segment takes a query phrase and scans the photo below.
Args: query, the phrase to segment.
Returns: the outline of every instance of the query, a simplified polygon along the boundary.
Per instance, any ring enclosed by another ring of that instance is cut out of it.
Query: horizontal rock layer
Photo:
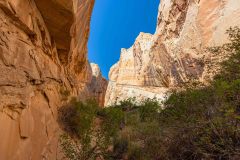
[[[161,0],[159,8],[157,27],[155,34],[140,33],[133,46],[128,49],[122,49],[120,59],[111,69],[109,74],[110,84],[107,90],[105,101],[105,105],[110,105],[118,101],[124,99],[131,97],[136,97],[138,101],[144,98],[156,96],[162,98],[162,94],[171,88],[179,87],[184,83],[194,80],[200,81],[204,83],[208,81],[217,71],[219,62],[223,59],[224,55],[220,55],[216,56],[208,52],[206,48],[212,46],[217,46],[227,42],[227,36],[224,32],[232,26],[240,26],[240,1],[236,0]],[[158,92],[152,91],[152,87],[157,88]],[[139,88],[137,92],[135,88]],[[146,91],[146,93],[141,92]]]

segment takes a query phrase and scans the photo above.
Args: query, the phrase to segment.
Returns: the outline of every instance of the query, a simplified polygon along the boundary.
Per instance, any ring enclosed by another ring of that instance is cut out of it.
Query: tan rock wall
[[[91,73],[87,59],[87,42],[88,38],[90,17],[94,0],[88,0],[84,1],[78,0],[0,0],[0,143],[0,160],[26,160],[31,159],[35,160],[42,159],[57,159],[59,147],[58,143],[59,127],[57,123],[57,110],[62,104],[62,96],[59,91],[63,88],[70,91],[72,95],[76,96],[83,91],[87,81],[91,78]]]
[[[216,56],[207,52],[206,48],[212,46],[220,45],[227,42],[227,36],[225,33],[228,28],[232,26],[240,26],[240,0],[161,0],[159,8],[157,28],[154,35],[144,33],[140,33],[134,44],[131,48],[122,50],[119,62],[112,67],[109,74],[110,80],[110,84],[107,90],[105,102],[105,105],[109,105],[121,99],[129,98],[130,95],[140,100],[147,97],[152,97],[153,94],[160,99],[162,99],[162,93],[171,88],[179,87],[184,83],[194,80],[200,81],[204,83],[214,75],[218,69],[218,63],[222,60],[224,55]],[[143,94],[140,92],[135,91],[133,95],[132,86],[139,88],[145,92],[147,88],[158,87],[159,93],[151,92],[148,94]]]
[[[92,73],[92,79],[90,85],[89,83],[89,88],[91,95],[89,97],[93,98],[98,102],[99,102],[100,107],[102,107],[104,106],[105,96],[106,90],[108,85],[108,81],[103,77],[100,69],[98,65],[93,63],[89,64],[91,65]]]

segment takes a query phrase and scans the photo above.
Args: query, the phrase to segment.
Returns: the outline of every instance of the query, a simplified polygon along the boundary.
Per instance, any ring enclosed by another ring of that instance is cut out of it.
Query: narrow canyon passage
[[[179,158],[192,160],[205,159],[222,159],[233,160],[240,159],[239,89],[240,75],[239,71],[240,21],[240,0],[234,0],[100,0],[0,0],[0,160],[53,160],[68,159],[72,160],[113,159],[130,159],[143,160],[153,159],[174,160]]]
[[[88,54],[90,62],[93,62],[99,65],[103,75],[109,81],[109,85],[111,85],[113,81],[110,75],[111,75],[110,68],[118,61],[123,57],[129,57],[129,64],[126,64],[125,68],[123,68],[123,73],[120,73],[119,75],[123,74],[128,77],[135,77],[140,64],[134,59],[132,52],[127,55],[121,56],[123,48],[129,48],[133,45],[135,40],[141,32],[145,32],[150,34],[154,34],[156,30],[158,12],[159,4],[159,0],[147,1],[140,1],[136,6],[136,0],[119,0],[115,1],[107,0],[100,1],[96,1],[91,19],[90,31],[90,35],[88,45]],[[134,87],[130,92],[142,92],[133,96],[140,96],[153,97],[157,94],[143,91],[146,89],[138,89],[140,84],[136,83],[136,90]],[[128,86],[131,87],[129,83],[123,82],[118,82],[124,87]],[[107,97],[105,105],[116,102],[113,98],[110,103]],[[124,98],[130,97],[132,95],[126,95]],[[126,79],[126,81],[131,81],[131,79]],[[157,93],[157,88],[153,90]],[[129,71],[129,73],[124,73],[124,72]],[[109,91],[110,92],[116,92],[114,91]],[[120,88],[123,90],[125,88]]]

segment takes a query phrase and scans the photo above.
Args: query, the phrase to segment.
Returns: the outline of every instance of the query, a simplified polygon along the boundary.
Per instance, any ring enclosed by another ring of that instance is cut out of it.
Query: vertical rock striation
[[[135,97],[139,100],[149,97],[150,98],[155,97],[164,100],[164,96],[169,88],[178,87],[191,80],[196,80],[205,83],[217,72],[219,61],[221,61],[224,55],[214,55],[207,52],[206,47],[221,45],[227,41],[227,35],[225,35],[226,30],[232,26],[240,26],[240,1],[236,0],[161,0],[159,8],[157,27],[155,34],[140,33],[132,47],[128,49],[122,49],[120,59],[111,69],[109,75],[110,80],[105,99],[105,105],[110,105],[118,101],[131,97]]]
[[[85,83],[81,83],[79,84],[84,84],[83,90],[79,93],[78,94],[78,99],[82,100],[83,101],[90,100],[88,99],[96,100],[96,101],[100,107],[102,107],[104,106],[105,98],[105,94],[107,89],[108,83],[108,81],[103,77],[100,69],[98,65],[93,63],[91,63],[89,64],[90,70],[91,71],[86,73],[90,73],[89,78]]]
[[[94,0],[0,0],[0,143],[0,159],[6,160],[51,159],[55,159],[59,156],[58,151],[58,141],[59,127],[57,123],[57,110],[62,104],[62,96],[59,90],[69,90],[71,94],[76,96],[86,91],[87,86],[92,77],[91,67],[87,59],[87,43],[88,39],[90,18],[94,2]]]
[[[104,106],[105,96],[106,90],[108,85],[108,81],[104,78],[103,77],[100,69],[98,65],[93,63],[89,64],[91,65],[92,73],[92,79],[90,84],[89,85],[90,94],[92,94],[88,97],[91,97],[95,99],[96,99],[97,102],[99,102],[99,104],[102,108]]]

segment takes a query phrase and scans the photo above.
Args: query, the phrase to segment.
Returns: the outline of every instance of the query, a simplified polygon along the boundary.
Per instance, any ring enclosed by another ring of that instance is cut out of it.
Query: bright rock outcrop
[[[57,120],[57,110],[62,104],[62,96],[60,90],[68,90],[72,96],[77,96],[84,92],[88,91],[88,84],[92,77],[91,67],[87,59],[87,43],[88,39],[90,18],[94,2],[94,0],[0,0],[0,143],[0,159],[7,160],[24,160],[31,159],[35,160],[42,159],[56,159],[60,156],[58,143],[59,127]]]
[[[154,35],[144,33],[140,33],[133,46],[128,49],[122,49],[119,62],[111,68],[109,75],[110,80],[106,95],[105,102],[106,106],[130,97],[136,97],[138,101],[147,98],[151,98],[155,97],[159,99],[164,99],[167,91],[171,88],[178,87],[191,80],[196,80],[205,83],[217,72],[219,62],[222,60],[224,55],[213,55],[207,51],[207,47],[217,46],[227,42],[227,36],[225,33],[228,28],[232,26],[240,26],[240,1],[236,0],[161,0],[159,9],[157,27],[156,31]]]

